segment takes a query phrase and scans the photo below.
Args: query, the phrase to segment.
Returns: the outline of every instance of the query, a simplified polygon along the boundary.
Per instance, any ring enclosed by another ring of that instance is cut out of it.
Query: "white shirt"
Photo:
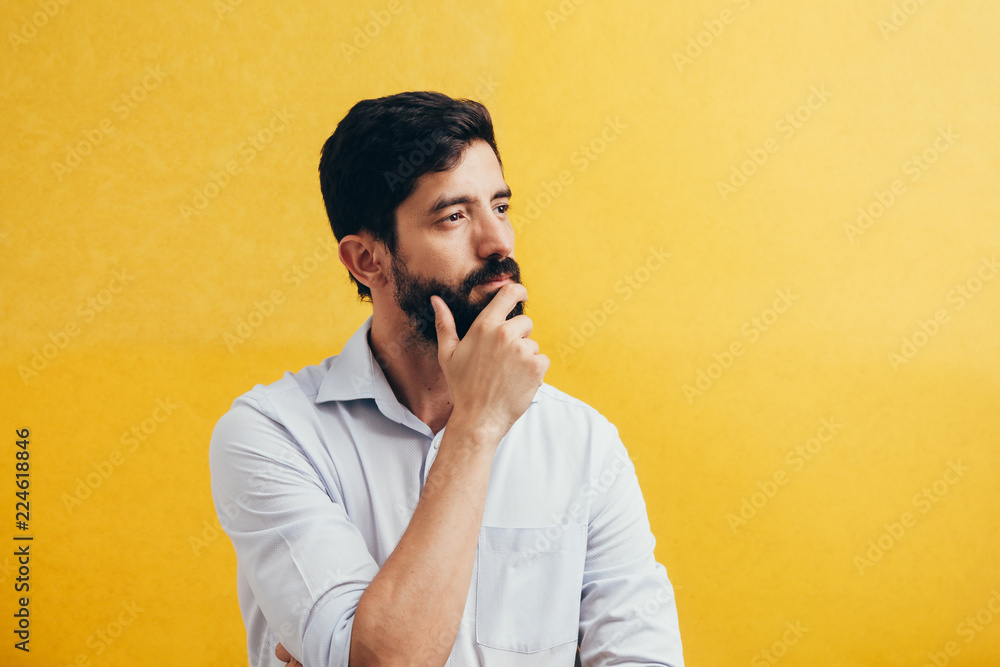
[[[215,427],[210,446],[211,482],[216,511],[236,550],[239,603],[247,630],[250,667],[283,664],[273,656],[279,641],[307,667],[347,667],[353,619],[358,601],[407,528],[445,431],[435,434],[398,401],[368,346],[369,318],[345,344],[342,353],[267,385],[258,385],[237,399]],[[634,468],[615,428],[594,409],[546,384],[500,443],[494,457],[474,569],[460,630],[447,663],[448,667],[573,665],[578,653],[583,665],[684,665],[673,591],[664,566],[654,560],[654,542]]]

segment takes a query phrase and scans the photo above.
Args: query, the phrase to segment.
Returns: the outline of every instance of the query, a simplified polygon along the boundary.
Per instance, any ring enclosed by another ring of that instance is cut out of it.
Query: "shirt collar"
[[[372,319],[370,315],[345,344],[340,354],[334,357],[331,362],[317,393],[316,402],[376,398],[376,364],[367,339],[371,326]],[[379,366],[378,368],[379,379],[387,383]]]

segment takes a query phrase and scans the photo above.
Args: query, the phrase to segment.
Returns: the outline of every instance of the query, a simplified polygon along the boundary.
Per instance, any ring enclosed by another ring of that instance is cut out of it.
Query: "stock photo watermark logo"
[[[391,193],[409,177],[426,161],[430,158],[435,148],[447,139],[447,134],[440,130],[435,130],[430,136],[416,140],[416,148],[408,153],[399,155],[397,167],[392,171],[384,171],[383,176]],[[499,85],[490,75],[480,75],[476,83],[475,94],[478,101],[485,102],[494,94]]]
[[[275,483],[275,478],[266,471],[255,471],[244,480],[240,492],[235,496],[217,494],[214,488],[212,492],[216,511],[215,522],[211,523],[207,520],[202,521],[200,533],[188,535],[188,543],[196,557],[214,542],[226,531],[243,517],[244,508],[249,506],[252,500],[251,489],[256,493],[262,488],[271,488]],[[298,465],[302,462],[295,458],[290,450],[284,449],[268,462],[275,466],[290,463]]]
[[[40,30],[44,29],[54,17],[60,14],[64,7],[69,4],[69,0],[40,0],[37,4],[38,10],[34,11],[29,15],[23,15],[17,32],[11,30],[8,34],[8,38],[13,50],[17,53],[20,46],[27,44],[37,36]]]
[[[221,337],[230,353],[235,353],[239,347],[244,343],[269,319],[274,315],[280,305],[286,302],[286,297],[283,291],[279,289],[273,289],[269,295],[263,299],[255,300],[253,306],[248,314],[238,319],[233,327],[232,332],[224,329]]]
[[[332,257],[338,257],[339,247],[336,239],[331,233],[327,238],[316,238],[316,245],[312,251],[293,263],[289,269],[282,276],[282,281],[292,287],[297,287],[312,276],[326,262]]]
[[[716,188],[723,202],[728,201],[729,197],[737,193],[762,168],[766,165],[770,158],[780,150],[781,146],[778,138],[773,136],[767,138],[760,146],[746,150],[749,158],[731,166],[729,175],[726,180],[716,181]],[[818,87],[814,85],[810,87],[810,96],[792,112],[786,114],[774,124],[775,131],[786,141],[791,139],[813,116],[817,112],[824,107],[832,95],[826,88],[824,83]]]
[[[892,11],[888,17],[879,19],[876,25],[884,39],[888,39],[891,34],[899,31],[926,4],[927,0],[904,0],[900,3],[894,4]]]
[[[257,131],[247,136],[237,147],[235,156],[226,163],[222,169],[210,171],[201,185],[197,187],[194,195],[189,200],[179,204],[179,213],[184,223],[188,222],[193,216],[200,215],[231,183],[236,176],[242,173],[258,156],[264,149],[275,141],[278,135],[282,134],[288,127],[289,121],[295,118],[296,114],[284,108],[274,111],[264,126]]]
[[[32,356],[27,362],[18,364],[18,373],[25,385],[29,385],[29,380],[38,377],[70,344],[72,340],[81,334],[86,325],[93,323],[101,313],[109,309],[118,294],[121,294],[125,287],[135,280],[135,276],[128,274],[126,269],[114,269],[105,287],[78,305],[76,312],[79,319],[68,320],[62,328],[47,334],[48,341],[39,347],[32,348]]]
[[[726,28],[734,23],[738,15],[730,9],[726,8],[721,11],[717,18],[704,19],[701,23],[703,29],[688,38],[686,47],[682,50],[673,52],[673,59],[679,73],[683,73],[685,67],[690,66],[715,44],[716,40],[722,35]],[[753,0],[732,0],[732,4],[736,5],[740,11],[745,11],[751,5]]]
[[[393,172],[386,171],[382,173],[391,193],[410,176],[430,157],[437,145],[447,138],[447,134],[440,130],[435,130],[430,136],[415,141],[417,148],[405,155],[398,155],[398,164]]]
[[[206,549],[213,543],[225,532],[221,521],[216,517],[215,521],[211,522],[205,518],[202,522],[201,533],[189,535],[188,539],[188,543],[191,548],[194,555],[197,556]]]
[[[101,657],[121,637],[128,628],[134,625],[140,614],[146,610],[139,606],[135,600],[123,601],[118,606],[122,609],[114,615],[114,620],[100,626],[86,638],[85,645],[91,651],[77,653],[73,660],[62,667],[91,667],[91,657]],[[101,661],[93,664],[105,664]]]
[[[564,169],[559,171],[555,179],[550,181],[543,178],[541,187],[544,191],[529,199],[523,207],[523,213],[512,210],[510,214],[515,232],[520,233],[527,224],[538,219],[541,215],[574,181],[574,175],[570,170]],[[606,118],[604,125],[600,132],[587,143],[579,145],[570,156],[569,161],[578,173],[583,173],[595,161],[608,150],[609,146],[617,140],[629,126],[623,123],[618,116]]]
[[[390,0],[383,9],[370,10],[371,19],[361,25],[355,26],[353,30],[351,43],[340,42],[339,47],[342,53],[350,62],[372,43],[379,38],[392,22],[403,10],[405,5],[409,4],[409,0]]]
[[[267,297],[255,300],[251,309],[246,315],[238,318],[231,329],[222,329],[222,339],[230,353],[235,353],[241,345],[249,340],[277,311],[287,301],[287,294],[281,289],[273,289]],[[313,250],[291,264],[290,268],[282,274],[282,281],[292,288],[297,288],[317,272],[324,263],[338,254],[338,244],[332,233],[329,237],[318,239]]]
[[[761,512],[766,505],[777,495],[781,488],[790,482],[794,473],[801,472],[807,463],[811,461],[822,451],[824,446],[832,442],[837,434],[845,425],[839,422],[836,417],[822,418],[820,426],[814,435],[801,444],[789,449],[785,455],[784,460],[790,471],[781,466],[763,480],[756,483],[758,490],[741,498],[739,508],[734,512],[727,513],[725,517],[729,526],[734,533],[746,525]]]
[[[888,353],[888,361],[893,371],[898,372],[900,367],[911,362],[917,354],[929,344],[941,331],[943,326],[951,322],[951,315],[947,307],[937,307],[930,318],[918,320],[918,325],[912,334],[902,337],[900,347]],[[946,303],[952,306],[954,311],[960,311],[980,293],[986,284],[994,279],[1000,271],[1000,264],[994,255],[990,258],[983,257],[980,265],[972,275],[947,292],[945,299]]]
[[[76,142],[66,145],[64,156],[61,161],[56,160],[51,163],[58,182],[61,182],[76,169],[82,165],[87,157],[93,154],[96,149],[113,135],[117,130],[115,123],[124,121],[147,99],[150,93],[160,86],[166,76],[160,65],[146,67],[141,80],[130,89],[120,95],[111,105],[111,111],[116,118],[104,117],[93,127],[81,131]]]
[[[248,491],[244,490],[234,499],[224,499],[216,501],[216,514],[211,522],[207,518],[201,521],[200,532],[188,535],[188,543],[194,556],[196,557],[218,540],[225,533],[227,528],[242,516],[243,508],[251,498]],[[247,486],[256,479],[267,481],[262,474],[254,473],[247,481]]]
[[[955,634],[962,638],[966,645],[971,644],[979,634],[989,627],[1000,614],[1000,589],[995,587],[990,590],[991,596],[981,608],[976,611],[974,615],[968,615],[955,627]],[[956,657],[961,653],[962,647],[956,640],[948,640],[940,650],[928,652],[928,658],[923,667],[945,667]]]
[[[776,291],[776,297],[771,306],[762,310],[760,314],[752,317],[741,325],[740,332],[746,339],[746,343],[742,340],[735,340],[720,353],[713,353],[711,362],[703,369],[698,369],[693,384],[684,384],[681,389],[689,404],[693,404],[695,399],[704,395],[735,363],[736,359],[746,353],[748,346],[757,342],[791,307],[801,296],[792,293],[790,286]]]
[[[549,8],[545,10],[544,17],[548,23],[551,30],[555,30],[559,24],[567,21],[587,0],[561,0],[555,9]]]
[[[565,361],[578,351],[602,328],[606,325],[610,317],[619,310],[619,299],[623,302],[630,300],[651,279],[653,274],[661,269],[672,255],[664,251],[661,245],[658,249],[650,245],[645,261],[634,269],[626,273],[615,283],[614,292],[617,296],[603,300],[599,307],[587,310],[582,321],[569,327],[569,335],[565,342],[561,341],[556,343],[556,350],[560,356],[561,361]]]
[[[529,553],[549,551],[565,532],[571,528],[587,524],[591,506],[594,500],[604,496],[622,475],[635,469],[633,463],[624,449],[619,449],[609,466],[605,467],[600,473],[582,485],[579,500],[572,502],[562,514],[551,514],[552,525],[535,529],[534,551]]]
[[[754,655],[750,661],[751,667],[766,667],[777,664],[781,659],[788,654],[790,649],[796,645],[809,630],[800,620],[795,622],[785,622],[786,629],[779,640],[774,641],[768,648],[763,649]]]
[[[106,458],[96,461],[91,461],[90,469],[83,476],[77,477],[72,493],[63,493],[61,497],[67,515],[72,516],[114,473],[119,468],[153,436],[162,424],[168,421],[181,404],[173,402],[170,397],[156,399],[156,405],[148,416],[131,425],[129,429],[121,434],[120,441],[122,449],[113,449]]]
[[[229,14],[232,14],[239,7],[243,4],[244,0],[213,0],[213,8],[216,14],[216,21],[215,28],[218,29]]]
[[[640,604],[633,607],[628,617],[621,619],[626,624],[617,630],[604,644],[611,646],[629,642],[636,629],[636,623],[638,627],[647,628],[661,622],[665,611],[673,617],[676,612],[676,600],[673,590],[668,588],[658,588],[656,593],[648,598]]]
[[[854,223],[844,223],[843,228],[851,244],[857,244],[857,238],[864,234],[879,220],[884,217],[900,198],[908,192],[906,182],[901,178],[895,178],[885,190],[876,189],[872,194],[872,199],[864,206],[857,207],[857,216]],[[953,147],[960,137],[949,128],[939,128],[936,136],[930,144],[921,151],[909,157],[900,167],[903,174],[911,182],[916,182],[947,152]]]
[[[920,517],[931,511],[971,469],[959,461],[948,461],[948,467],[942,475],[932,483],[924,487],[911,498],[911,503],[916,513],[909,511],[902,512],[897,520],[883,524],[883,532],[875,538],[868,540],[865,550],[853,557],[853,562],[860,575],[864,575],[866,570],[882,559],[886,553],[893,549],[917,524]]]

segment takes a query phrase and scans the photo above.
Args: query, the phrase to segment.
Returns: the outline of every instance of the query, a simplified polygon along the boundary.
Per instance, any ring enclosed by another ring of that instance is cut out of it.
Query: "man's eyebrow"
[[[460,204],[468,204],[474,202],[475,198],[466,194],[453,196],[443,196],[438,198],[431,207],[427,209],[425,215],[432,215],[437,212],[448,207]],[[494,193],[492,199],[510,198],[512,193],[509,187],[504,187]]]

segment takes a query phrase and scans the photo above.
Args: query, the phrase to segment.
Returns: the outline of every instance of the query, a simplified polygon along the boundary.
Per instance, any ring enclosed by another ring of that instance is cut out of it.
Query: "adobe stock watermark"
[[[726,180],[719,180],[716,184],[717,190],[723,202],[728,201],[729,197],[735,194],[769,161],[770,157],[780,151],[781,145],[777,136],[770,136],[760,146],[746,150],[749,158],[731,166],[729,175]],[[784,115],[774,125],[776,134],[787,141],[811,119],[815,113],[824,107],[832,95],[822,83],[819,87],[811,85],[809,97],[793,111]]]
[[[238,496],[231,500],[225,499],[217,501],[216,512],[211,521],[207,519],[202,520],[199,532],[188,535],[188,543],[195,557],[199,556],[222,536],[226,531],[227,527],[242,516],[243,508],[250,499],[250,495],[247,489],[251,488],[254,483],[259,481],[264,485],[270,484],[274,482],[259,472],[255,472],[246,479]],[[272,462],[276,464],[292,460],[289,456]]]
[[[264,298],[255,300],[253,306],[247,314],[237,319],[231,328],[222,330],[222,339],[230,353],[234,353],[246,342],[269,320],[286,301],[288,296],[283,289],[274,289]],[[282,275],[282,281],[293,289],[298,287],[315,274],[330,258],[338,256],[338,243],[331,233],[328,237],[316,239],[316,243],[312,250],[293,262],[289,268]]]
[[[780,467],[762,481],[755,483],[758,490],[742,497],[737,511],[726,513],[727,523],[734,533],[745,526],[762,511],[765,506],[777,495],[781,488],[787,485],[795,473],[799,472],[822,451],[823,447],[833,441],[835,436],[845,425],[839,422],[836,417],[822,418],[816,433],[801,444],[797,445],[786,452],[784,460],[790,470]]]
[[[111,612],[114,617],[110,622],[103,624],[89,634],[84,643],[90,652],[78,652],[70,663],[66,663],[63,667],[90,667],[105,664],[104,660],[91,663],[92,658],[101,657],[124,633],[126,629],[134,625],[139,616],[145,609],[139,606],[135,600],[124,601],[119,604],[120,611]]]
[[[684,69],[691,65],[707,51],[725,31],[728,27],[734,23],[738,15],[732,9],[726,8],[719,13],[718,17],[702,20],[703,29],[688,38],[686,48],[673,52],[673,59],[679,73],[683,73]],[[731,0],[733,4],[741,11],[747,10],[754,0]]]
[[[755,654],[750,661],[751,667],[768,667],[776,664],[789,653],[790,649],[799,643],[799,642],[810,629],[804,626],[800,620],[795,622],[786,622],[784,631],[779,639],[775,641],[768,647]]]
[[[435,149],[448,136],[442,130],[435,130],[430,136],[419,139],[415,141],[416,148],[408,153],[398,155],[396,168],[392,171],[384,171],[383,176],[391,193],[409,177],[426,161],[430,158]],[[476,99],[483,103],[492,97],[499,85],[491,76],[480,75],[475,89]]]
[[[131,455],[135,454],[174,413],[182,405],[174,402],[170,397],[156,399],[155,406],[149,414],[138,422],[131,425],[128,430],[123,432],[120,437],[121,449],[113,449],[106,458],[96,461],[91,461],[91,470],[76,479],[76,483],[71,493],[63,492],[61,498],[67,515],[71,516],[82,504],[94,494]]]
[[[556,351],[564,362],[583,347],[598,331],[606,325],[610,317],[619,311],[619,301],[626,302],[647,284],[654,274],[661,269],[672,255],[664,250],[662,246],[658,247],[650,246],[644,261],[632,270],[627,272],[615,283],[614,292],[617,296],[608,298],[602,301],[599,307],[588,309],[580,322],[569,327],[569,334],[565,341],[556,342]]]
[[[117,296],[123,292],[125,288],[135,280],[135,276],[128,273],[126,269],[115,269],[98,292],[79,304],[76,310],[78,319],[68,320],[62,328],[47,333],[48,341],[37,347],[32,348],[32,355],[29,360],[18,364],[18,373],[24,384],[28,385],[30,380],[37,377],[70,345],[71,341],[82,333],[86,326],[94,322],[99,315],[111,307]]]
[[[213,6],[216,16],[215,30],[219,28],[228,15],[232,14],[238,7],[242,5],[244,0],[213,0]]]
[[[53,160],[52,167],[59,183],[76,169],[82,165],[87,157],[93,154],[97,147],[110,138],[117,130],[114,124],[126,120],[148,97],[151,92],[158,88],[167,76],[160,65],[146,67],[139,81],[132,88],[118,96],[111,106],[112,116],[105,116],[93,127],[80,132],[76,141],[66,145],[63,161]]]
[[[548,23],[551,30],[555,30],[559,24],[566,22],[587,0],[561,0],[555,8],[547,8],[544,13],[544,17]]]
[[[927,0],[903,0],[902,2],[894,4],[892,11],[888,17],[879,19],[876,25],[884,39],[888,39],[891,34],[897,32],[908,23],[911,18],[917,14],[922,7],[926,4]]]
[[[672,614],[676,608],[676,602],[673,590],[666,588],[658,588],[655,594],[647,598],[640,604],[633,607],[625,621],[624,626],[619,628],[611,638],[602,643],[606,646],[615,646],[623,643],[627,644],[633,638],[636,626],[645,628],[656,624],[665,610]]]
[[[332,233],[323,238],[316,237],[316,243],[312,250],[293,262],[290,268],[282,274],[282,282],[293,288],[298,287],[313,275],[332,257],[338,257],[339,248],[337,240]]]
[[[61,13],[64,7],[69,4],[69,0],[41,0],[35,5],[39,8],[28,15],[22,15],[18,31],[10,31],[7,36],[15,55],[21,46],[26,45],[32,40],[48,25],[51,20]]]
[[[888,361],[893,371],[898,372],[900,367],[911,362],[918,353],[928,345],[931,340],[939,334],[943,326],[951,322],[951,315],[947,307],[937,307],[929,319],[919,319],[917,328],[909,336],[903,336],[899,349],[888,353]],[[987,283],[993,280],[1000,271],[1000,266],[995,254],[989,258],[983,257],[975,273],[959,283],[945,294],[945,300],[956,312],[961,310],[979,294]]]
[[[908,191],[906,183],[903,178],[895,178],[885,190],[875,190],[868,204],[857,209],[857,217],[854,223],[844,223],[843,227],[849,241],[853,244],[857,244],[857,238],[866,233],[876,222],[886,215],[890,208]],[[912,182],[916,182],[939,160],[941,156],[952,148],[960,137],[949,128],[939,128],[936,136],[926,148],[908,158],[901,166],[902,174]]]
[[[342,53],[350,62],[372,43],[379,38],[398,15],[403,11],[409,0],[390,0],[383,8],[370,11],[371,19],[360,25],[354,26],[351,43],[340,42],[339,47]]]
[[[199,555],[220,537],[225,530],[242,516],[243,508],[251,501],[251,495],[248,489],[273,487],[276,479],[267,476],[266,471],[255,471],[241,482],[241,489],[237,497],[217,498],[214,493],[216,514],[214,524],[203,519],[200,533],[189,535],[188,542],[195,556]],[[296,457],[290,448],[283,448],[269,453],[269,467],[287,464],[301,465],[302,461],[301,457]]]
[[[1000,587],[995,587],[990,590],[991,595],[984,605],[973,614],[969,615],[956,625],[955,634],[962,639],[966,645],[971,644],[1000,614]],[[923,667],[945,667],[956,657],[961,653],[962,647],[956,640],[948,640],[940,650],[928,652],[928,658]]]
[[[600,474],[589,480],[581,487],[580,499],[571,503],[564,513],[551,515],[552,525],[535,530],[534,552],[529,553],[549,551],[553,545],[570,527],[588,524],[589,509],[595,499],[603,497],[623,474],[631,471],[635,468],[625,449],[617,451],[613,460],[601,470]]]
[[[231,330],[227,329],[222,331],[222,339],[231,354],[236,352],[241,345],[251,338],[255,331],[274,315],[280,305],[286,301],[286,294],[280,289],[274,289],[265,298],[255,300],[253,306],[246,315],[237,319]]]
[[[246,137],[237,147],[236,155],[226,163],[222,169],[210,172],[201,185],[197,187],[194,195],[188,200],[179,204],[179,211],[182,221],[186,223],[194,216],[200,215],[231,183],[234,177],[242,173],[256,158],[262,151],[270,145],[288,128],[290,120],[294,119],[296,114],[284,107],[273,112],[262,128]]]
[[[298,597],[287,612],[290,617],[277,623],[273,630],[279,643],[285,643],[289,637],[293,637],[296,631],[304,626],[304,621],[309,615],[315,604],[314,600],[309,597]],[[334,569],[327,567],[325,577],[321,583],[312,585],[311,588],[316,591],[325,591],[334,589],[337,585],[342,584],[346,581],[356,581],[356,575],[349,575],[339,567]],[[306,554],[302,554],[297,542],[291,542],[289,546],[292,554],[292,560],[297,563],[310,559]],[[314,574],[310,579],[315,582],[316,578]]]
[[[693,404],[696,398],[703,396],[734,364],[736,359],[744,354],[750,345],[755,343],[772,328],[800,297],[792,292],[789,286],[775,292],[776,296],[771,305],[743,323],[740,328],[740,332],[744,339],[733,340],[721,353],[712,353],[713,360],[703,369],[698,369],[693,383],[683,385],[681,389],[689,404]]]
[[[512,208],[510,215],[515,232],[520,233],[527,224],[538,219],[542,214],[574,181],[574,173],[568,169],[561,169],[553,180],[543,180],[540,189],[544,190],[526,201],[521,214]],[[589,142],[580,145],[569,157],[570,166],[575,167],[577,173],[583,173],[595,161],[608,150],[609,146],[617,140],[629,126],[621,122],[620,115],[613,118],[607,117],[603,127]]]
[[[188,535],[188,542],[194,556],[198,556],[221,536],[224,532],[222,524],[216,515],[211,522],[207,519],[203,519],[200,533]]]
[[[924,487],[912,497],[911,503],[916,512],[904,511],[896,521],[883,524],[883,532],[875,538],[869,540],[863,553],[854,555],[853,562],[860,575],[864,575],[866,570],[881,560],[886,553],[892,549],[917,525],[919,518],[932,510],[971,469],[959,461],[948,461],[948,467],[941,476],[932,483]]]

